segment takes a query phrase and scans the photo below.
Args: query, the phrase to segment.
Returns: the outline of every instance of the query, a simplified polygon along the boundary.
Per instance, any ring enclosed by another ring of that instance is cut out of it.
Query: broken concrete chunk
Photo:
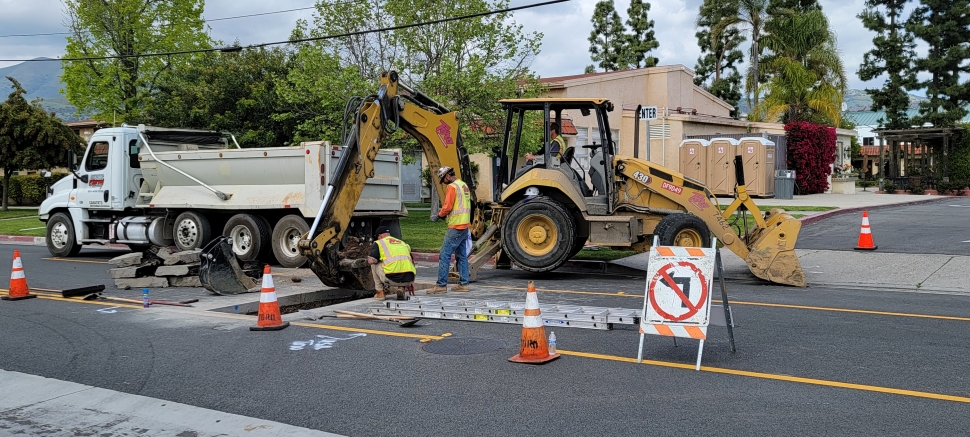
[[[138,252],[133,252],[135,253],[130,253],[116,257],[108,261],[109,264],[114,265],[118,267],[127,267],[137,265],[141,263],[142,259],[142,253]]]
[[[189,251],[183,251],[172,254],[169,258],[165,259],[164,265],[188,264],[199,263],[200,261],[199,255],[202,250],[191,250]]]
[[[184,277],[169,277],[168,280],[171,287],[202,287],[200,280],[198,276],[186,276]]]
[[[191,275],[198,276],[199,264],[195,264],[183,265],[167,265],[158,267],[154,274],[157,276],[184,276]]]
[[[169,282],[166,278],[151,276],[153,277],[134,278],[115,279],[115,284],[117,288],[125,289],[126,286],[134,289],[143,288],[165,288],[169,286]]]
[[[116,268],[108,270],[109,277],[113,279],[130,278],[135,278],[137,273],[138,267],[126,267],[124,268]]]

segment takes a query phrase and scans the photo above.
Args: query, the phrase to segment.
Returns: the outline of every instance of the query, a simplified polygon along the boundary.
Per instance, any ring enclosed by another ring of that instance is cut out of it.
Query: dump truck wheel
[[[281,266],[289,268],[297,268],[302,266],[306,263],[307,258],[301,254],[298,244],[303,235],[309,231],[309,227],[303,217],[292,215],[287,215],[278,221],[273,230],[271,241],[273,253],[277,261]]]
[[[561,203],[547,197],[540,196],[526,202],[521,202],[512,207],[503,225],[502,232],[503,249],[516,264],[525,270],[535,272],[544,272],[556,269],[569,259],[576,244],[576,227],[572,217]]]
[[[56,213],[47,221],[46,244],[50,252],[53,256],[60,257],[69,257],[77,255],[81,249],[81,245],[77,243],[75,230],[72,222],[69,216],[64,213]]]
[[[175,221],[173,232],[175,245],[181,251],[200,249],[206,245],[212,238],[212,234],[210,224],[207,218],[195,212],[187,211],[178,215]]]
[[[654,233],[659,236],[659,244],[663,246],[702,247],[709,247],[711,240],[709,229],[706,224],[699,218],[693,215],[687,214],[671,214],[664,217],[656,227]]]
[[[233,252],[237,258],[243,261],[249,261],[256,260],[264,250],[270,246],[270,228],[268,222],[261,217],[251,214],[236,214],[228,220],[223,230],[223,236],[227,237],[232,247]]]

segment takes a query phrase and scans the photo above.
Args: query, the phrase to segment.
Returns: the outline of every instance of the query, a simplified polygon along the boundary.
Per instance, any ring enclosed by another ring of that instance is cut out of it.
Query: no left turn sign
[[[708,296],[708,282],[706,277],[696,265],[687,261],[668,263],[659,268],[649,284],[649,300],[651,308],[666,321],[681,322],[698,315],[705,306]]]

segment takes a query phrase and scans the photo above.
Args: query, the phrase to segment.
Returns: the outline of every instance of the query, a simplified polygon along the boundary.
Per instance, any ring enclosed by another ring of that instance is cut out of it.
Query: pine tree
[[[915,119],[920,124],[928,122],[938,127],[949,127],[968,113],[963,106],[970,102],[970,81],[960,82],[960,74],[970,74],[970,65],[967,61],[970,56],[970,3],[966,0],[921,0],[921,4],[912,13],[906,26],[916,37],[926,42],[929,47],[926,57],[918,58],[914,61],[914,71],[929,73],[929,78],[916,82],[916,88],[925,88],[928,99],[920,104],[920,115]]]
[[[621,68],[625,58],[624,53],[627,40],[623,23],[615,8],[613,0],[601,0],[596,5],[592,19],[593,28],[589,37],[591,58],[598,66],[606,71],[615,71]]]
[[[891,129],[901,129],[909,126],[906,113],[910,101],[904,88],[914,85],[914,78],[911,71],[915,45],[913,35],[906,30],[902,13],[909,0],[866,0],[866,9],[859,16],[864,27],[877,33],[873,40],[873,49],[865,54],[863,63],[858,72],[859,78],[864,81],[872,80],[884,74],[889,75],[880,89],[865,89],[873,101],[872,111],[885,110],[886,116],[885,127]]]
[[[741,77],[735,65],[743,62],[743,54],[739,48],[745,39],[740,30],[734,27],[725,29],[717,38],[712,38],[711,29],[726,18],[734,16],[738,8],[736,0],[705,0],[700,9],[696,24],[698,31],[695,35],[698,39],[698,44],[701,50],[701,54],[695,67],[695,84],[703,87],[714,95],[737,108],[741,95]]]
[[[622,63],[629,67],[638,68],[655,66],[659,62],[658,58],[646,54],[659,47],[659,41],[655,38],[654,21],[649,19],[648,14],[651,5],[641,0],[632,0],[627,10],[628,17],[626,24],[630,26],[631,34],[627,35],[627,42],[624,52]]]

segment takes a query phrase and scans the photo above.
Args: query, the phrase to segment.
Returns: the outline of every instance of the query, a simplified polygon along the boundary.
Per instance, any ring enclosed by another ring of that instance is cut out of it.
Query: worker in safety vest
[[[547,146],[551,157],[555,157],[561,160],[563,159],[563,154],[567,148],[564,140],[560,135],[560,128],[557,122],[550,122],[550,133],[551,139],[549,143],[538,151],[536,154],[530,154],[528,153],[524,156],[531,162],[538,156],[543,156]]]
[[[431,214],[431,221],[436,222],[443,218],[447,218],[448,229],[439,253],[439,265],[436,285],[426,293],[431,294],[441,294],[446,292],[451,258],[454,253],[459,277],[459,284],[451,289],[456,292],[467,292],[469,280],[468,249],[467,242],[469,238],[471,215],[471,194],[468,185],[457,178],[452,167],[444,166],[437,171],[437,176],[440,182],[448,185],[445,199],[440,210]]]
[[[368,263],[370,264],[375,284],[376,292],[374,299],[379,300],[385,300],[385,290],[388,286],[396,292],[398,300],[405,300],[405,290],[413,286],[416,270],[411,255],[410,246],[404,242],[391,236],[389,228],[381,225],[377,230],[377,238],[368,257]]]

